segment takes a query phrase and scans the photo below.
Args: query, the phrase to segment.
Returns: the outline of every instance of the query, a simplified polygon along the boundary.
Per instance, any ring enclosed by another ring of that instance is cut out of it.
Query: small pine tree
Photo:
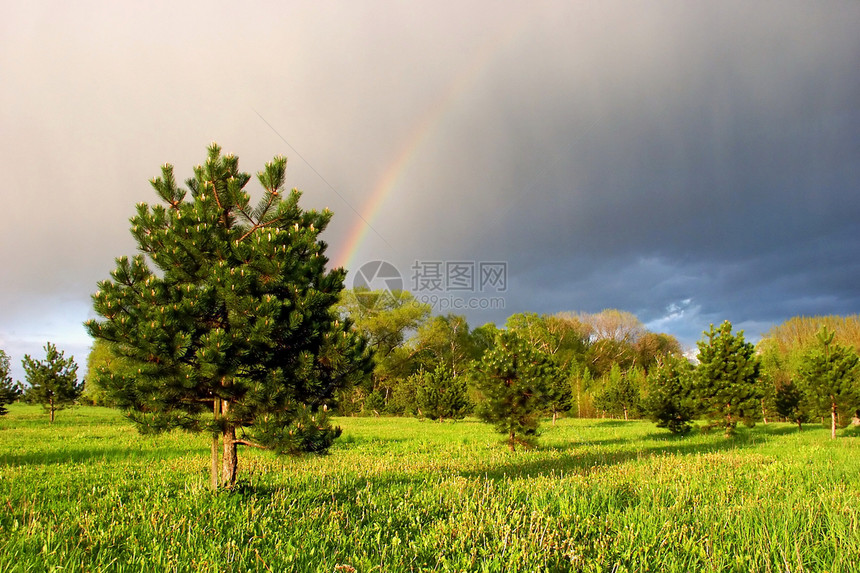
[[[368,394],[364,402],[363,411],[365,415],[369,415],[380,416],[386,407],[385,398],[382,392],[377,389]]]
[[[860,404],[860,389],[857,378],[860,367],[860,360],[853,348],[834,342],[834,333],[825,326],[820,329],[817,335],[817,347],[805,355],[800,367],[800,377],[805,392],[816,407],[818,414],[829,413],[831,418],[831,438],[835,439],[837,422],[840,412],[846,417],[855,413]]]
[[[412,376],[415,386],[417,405],[421,416],[441,421],[446,418],[453,419],[463,419],[468,408],[467,387],[464,377],[455,375],[446,367],[441,365],[431,372],[423,371]]]
[[[717,330],[711,325],[710,330],[705,332],[706,339],[698,342],[699,351],[698,356],[699,364],[695,372],[693,394],[703,413],[708,416],[714,426],[722,426],[727,437],[734,432],[739,419],[751,427],[761,414],[761,388],[758,382],[760,364],[753,345],[744,341],[743,330],[733,335],[730,321],[725,321]]]
[[[696,408],[690,397],[690,377],[693,369],[686,359],[670,355],[664,358],[656,367],[652,367],[647,377],[647,392],[643,401],[643,408],[650,419],[660,428],[665,428],[674,434],[685,434],[691,430]]]
[[[807,409],[804,401],[804,397],[799,387],[789,380],[785,383],[776,386],[774,390],[774,406],[777,414],[784,418],[797,424],[799,430],[802,430],[802,424],[808,421]]]
[[[81,396],[84,384],[77,380],[78,365],[74,361],[74,357],[64,358],[64,352],[57,350],[56,346],[49,342],[43,347],[47,357],[43,360],[36,360],[26,354],[22,362],[29,387],[26,392],[26,399],[31,402],[41,404],[50,415],[50,422],[53,423],[56,411],[61,410],[72,404]]]
[[[8,355],[2,350],[0,350],[0,416],[4,415],[8,412],[6,405],[15,402],[22,394],[22,389],[20,383],[14,383],[10,375],[11,365]]]
[[[550,379],[549,384],[549,401],[548,408],[552,415],[552,422],[554,426],[559,415],[570,410],[573,404],[574,395],[570,376],[558,376]]]
[[[537,435],[540,413],[545,410],[549,400],[550,380],[563,376],[551,359],[511,332],[501,331],[496,337],[494,346],[486,351],[481,360],[474,365],[470,377],[480,398],[475,412],[484,421],[492,424],[498,432],[505,434],[510,451],[515,451],[517,444],[529,445]]]
[[[418,409],[416,397],[417,388],[415,374],[401,381],[394,386],[389,397],[387,408],[387,412],[395,415],[418,416]]]
[[[634,369],[626,373],[622,373],[620,365],[616,363],[612,367],[604,379],[604,386],[599,392],[595,393],[594,402],[596,407],[613,415],[623,416],[624,420],[629,420],[630,413],[638,411],[641,398],[640,387],[644,376],[642,370]]]

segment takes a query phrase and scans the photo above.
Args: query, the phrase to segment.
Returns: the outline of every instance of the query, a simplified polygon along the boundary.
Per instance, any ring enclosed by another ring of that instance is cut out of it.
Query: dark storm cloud
[[[470,142],[450,150],[460,164],[480,165],[489,154],[495,169],[464,176],[459,170],[445,187],[486,199],[463,201],[448,193],[448,226],[439,235],[462,238],[457,255],[508,259],[516,287],[508,296],[508,310],[596,310],[614,306],[637,312],[645,321],[659,321],[677,301],[692,300],[700,319],[729,320],[765,326],[797,314],[854,313],[860,308],[856,287],[860,205],[860,38],[855,33],[860,11],[856,5],[767,5],[746,10],[716,5],[647,14],[641,32],[625,38],[626,25],[612,20],[610,56],[591,50],[586,55],[599,61],[579,64],[576,41],[557,37],[532,39],[546,58],[528,57],[519,62],[506,59],[485,84],[487,99],[464,115],[471,128],[459,130]],[[479,206],[463,214],[470,202]],[[559,47],[547,52],[545,42]]]

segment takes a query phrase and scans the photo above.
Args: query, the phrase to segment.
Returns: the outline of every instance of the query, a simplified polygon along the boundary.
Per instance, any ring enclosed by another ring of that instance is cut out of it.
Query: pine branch
[[[238,445],[244,445],[260,449],[268,450],[272,448],[243,439],[238,439],[233,442]]]
[[[259,222],[254,224],[239,240],[240,242],[243,241],[257,230],[269,227],[281,221],[282,219],[281,217],[277,217],[264,223]]]

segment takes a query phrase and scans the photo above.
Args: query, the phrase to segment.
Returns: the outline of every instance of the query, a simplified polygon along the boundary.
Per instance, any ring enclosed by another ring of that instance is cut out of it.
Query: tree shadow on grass
[[[199,453],[203,451],[198,448],[179,448],[175,447],[160,449],[147,449],[143,450],[130,448],[104,447],[89,447],[82,449],[67,449],[52,451],[0,454],[0,467],[6,467],[32,465],[56,465],[68,463],[83,463],[95,461],[152,460],[160,460],[177,458],[188,454]]]
[[[476,480],[490,480],[495,482],[542,477],[562,478],[568,475],[587,475],[630,462],[665,456],[704,455],[748,448],[755,445],[755,440],[742,436],[703,444],[681,438],[669,439],[660,444],[620,449],[608,449],[580,444],[573,444],[560,447],[541,447],[525,451],[526,455],[513,454],[507,462],[490,467],[463,470],[451,469],[450,476]],[[427,476],[419,472],[397,473],[382,475],[355,476],[346,483],[341,482],[330,486],[323,484],[321,490],[304,491],[301,487],[290,493],[291,498],[306,496],[315,500],[330,500],[335,504],[358,505],[357,494],[366,488],[377,490],[411,490],[427,487]],[[241,480],[229,494],[243,497],[266,498],[281,494],[297,486],[289,483],[263,483]],[[555,452],[563,454],[559,456],[551,456]],[[532,454],[538,453],[538,460]]]
[[[837,437],[841,437],[852,438],[860,437],[860,425],[853,425],[847,427],[843,429],[841,435],[837,433]]]
[[[758,444],[755,435],[742,434],[734,437],[708,443],[693,442],[682,437],[670,436],[657,445],[605,451],[601,448],[592,448],[586,443],[575,443],[558,447],[539,448],[538,452],[560,452],[563,456],[538,459],[524,457],[518,461],[515,453],[509,462],[496,467],[483,470],[470,470],[459,472],[460,476],[468,478],[487,478],[495,481],[513,478],[526,478],[546,476],[583,475],[628,462],[663,456],[703,455],[748,448]],[[622,442],[625,440],[611,440],[615,442]]]
[[[504,462],[491,467],[468,469],[450,468],[442,472],[447,475],[471,479],[487,479],[499,481],[515,478],[527,478],[549,476],[559,478],[568,475],[587,475],[629,462],[660,457],[680,457],[738,451],[755,447],[766,441],[795,433],[796,429],[789,425],[771,426],[758,425],[752,429],[742,427],[737,429],[737,434],[730,438],[723,438],[720,430],[715,430],[713,438],[704,443],[700,440],[702,431],[698,429],[685,436],[676,435],[664,430],[634,437],[575,441],[561,444],[538,443],[535,447],[513,454]],[[428,476],[417,471],[382,475],[355,475],[350,486],[342,484],[332,489],[325,488],[322,497],[339,502],[354,502],[356,492],[366,487],[380,488],[397,487],[425,487]],[[287,483],[263,483],[253,479],[242,483],[232,493],[244,496],[269,497],[292,487]],[[348,448],[370,444],[383,445],[387,442],[409,441],[405,438],[396,439],[358,438],[351,443],[340,446]],[[498,446],[501,450],[506,447],[500,440]],[[321,496],[318,491],[313,496]]]
[[[800,431],[796,425],[785,425],[777,426],[773,424],[757,424],[756,429],[762,433],[771,436],[778,436],[794,434],[798,434]]]
[[[594,425],[594,426],[599,427],[622,427],[626,425],[629,425],[630,421],[618,419],[598,419]],[[632,421],[636,420],[631,420]]]
[[[394,444],[408,441],[408,438],[389,438],[365,437],[349,435],[338,439],[334,442],[330,449],[331,452],[335,452],[361,448],[374,449],[384,449],[387,444]]]
[[[732,440],[749,441],[756,444],[763,438],[777,437],[799,433],[796,426],[770,424],[766,425],[759,423],[752,428],[740,426],[736,429],[736,435],[727,439]],[[649,440],[673,443],[682,441],[698,435],[707,435],[722,436],[723,432],[722,428],[715,428],[708,430],[703,426],[694,426],[688,434],[674,434],[666,430],[658,430],[642,436],[642,440]]]
[[[586,447],[601,447],[631,444],[640,441],[634,438],[611,438],[609,439],[594,439],[574,440],[559,444],[550,444],[539,442],[535,445],[527,449],[527,451],[538,452],[563,452],[578,451]],[[506,443],[502,439],[499,443],[507,447]]]

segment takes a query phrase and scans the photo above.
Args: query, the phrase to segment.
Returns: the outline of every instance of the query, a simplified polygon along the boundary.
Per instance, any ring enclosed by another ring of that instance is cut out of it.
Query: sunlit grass
[[[286,458],[255,450],[241,450],[238,489],[212,495],[207,489],[209,453],[206,437],[178,433],[141,437],[117,412],[86,407],[60,412],[52,427],[38,408],[15,405],[0,424],[0,571],[88,570],[331,571],[346,564],[360,571],[847,571],[856,569],[860,546],[860,439],[845,436],[831,442],[826,429],[812,428],[800,433],[787,424],[760,425],[727,441],[721,434],[674,438],[646,422],[561,419],[555,427],[546,422],[537,449],[510,453],[490,428],[473,420],[443,423],[393,418],[339,418],[344,434],[327,457]]]

